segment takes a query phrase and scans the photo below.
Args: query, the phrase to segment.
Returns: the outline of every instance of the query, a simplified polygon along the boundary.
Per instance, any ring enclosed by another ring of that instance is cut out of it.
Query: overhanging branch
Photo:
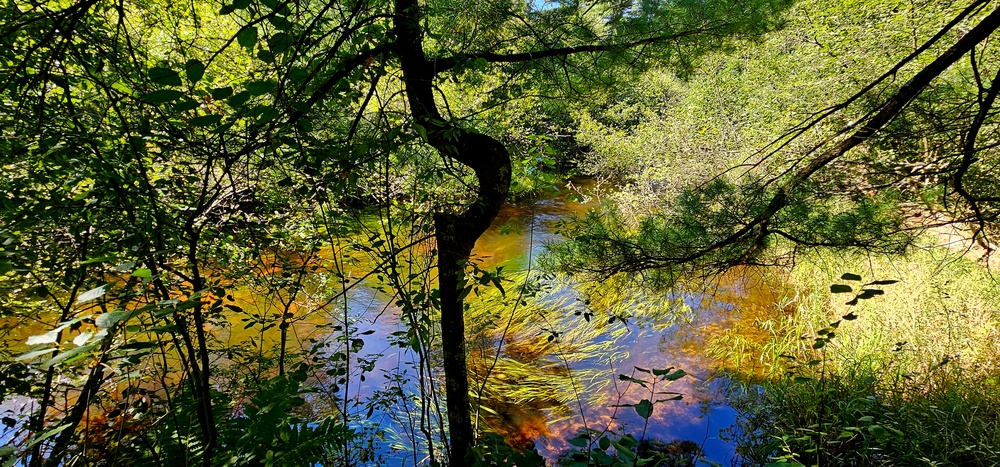
[[[610,51],[620,51],[645,45],[672,41],[695,35],[711,33],[716,28],[706,27],[666,35],[651,37],[636,41],[618,44],[588,45],[546,49],[534,51],[506,54],[486,52],[461,54],[445,58],[430,59],[435,74],[451,70],[461,64],[476,60],[484,60],[489,63],[515,63],[528,62],[547,58],[562,57],[585,53],[594,53]]]

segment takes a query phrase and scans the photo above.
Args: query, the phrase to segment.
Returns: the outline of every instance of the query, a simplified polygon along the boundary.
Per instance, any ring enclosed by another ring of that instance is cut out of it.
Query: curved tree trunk
[[[507,149],[493,137],[458,128],[441,117],[434,100],[433,89],[434,68],[423,52],[419,5],[416,0],[395,0],[395,27],[397,50],[400,60],[410,111],[416,123],[425,129],[428,142],[442,155],[473,169],[479,184],[476,200],[461,213],[442,212],[434,216],[438,254],[443,362],[445,374],[451,465],[461,465],[474,440],[472,427],[466,358],[463,290],[466,285],[465,268],[475,242],[489,227],[508,196],[511,178],[511,161]]]

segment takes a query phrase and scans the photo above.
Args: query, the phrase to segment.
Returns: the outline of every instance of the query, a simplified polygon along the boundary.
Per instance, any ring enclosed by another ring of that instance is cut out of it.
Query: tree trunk
[[[476,200],[461,213],[441,212],[434,216],[437,243],[443,356],[450,441],[451,465],[461,465],[474,441],[471,419],[468,374],[466,359],[463,291],[466,285],[465,268],[475,242],[489,227],[508,196],[511,178],[511,161],[507,149],[493,137],[458,128],[441,117],[434,100],[433,91],[434,68],[423,52],[419,5],[416,0],[395,0],[396,51],[399,56],[410,110],[416,124],[424,127],[428,141],[441,155],[473,169],[479,184]]]

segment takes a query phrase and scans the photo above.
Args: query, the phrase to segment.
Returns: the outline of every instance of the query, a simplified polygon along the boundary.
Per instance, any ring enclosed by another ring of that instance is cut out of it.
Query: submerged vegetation
[[[1000,460],[1000,289],[991,274],[1000,211],[998,98],[1000,5],[991,0],[848,0],[544,1],[364,0],[12,1],[0,6],[0,455],[5,466],[114,465],[571,465],[996,465]],[[733,418],[731,427],[712,425],[715,414]]]

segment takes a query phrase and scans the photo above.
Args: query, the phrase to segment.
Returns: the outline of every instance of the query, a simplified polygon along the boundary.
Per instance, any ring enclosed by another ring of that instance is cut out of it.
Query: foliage
[[[564,224],[563,232],[572,241],[551,247],[550,264],[567,271],[591,273],[603,277],[622,272],[640,272],[653,283],[668,284],[684,275],[720,272],[736,264],[751,265],[767,265],[780,263],[791,249],[770,248],[777,243],[772,237],[781,237],[803,246],[840,248],[859,247],[875,252],[901,252],[912,243],[914,234],[903,226],[903,218],[895,196],[887,191],[874,198],[862,197],[851,200],[833,199],[796,202],[770,219],[764,226],[756,228],[752,235],[740,236],[744,223],[759,216],[768,209],[767,189],[758,185],[735,185],[719,179],[697,189],[689,189],[680,193],[671,205],[671,209],[644,216],[634,229],[624,229],[622,214],[613,207]],[[728,238],[736,240],[717,248],[706,249],[707,242]]]
[[[601,275],[650,269],[685,271],[688,264],[711,271],[735,264],[769,264],[775,259],[762,254],[778,236],[804,246],[860,247],[874,252],[901,251],[912,244],[913,231],[939,222],[960,223],[974,218],[969,234],[988,244],[994,210],[991,184],[971,182],[966,190],[966,174],[990,171],[977,163],[991,159],[995,124],[984,109],[992,104],[981,74],[996,68],[995,49],[985,43],[963,49],[963,60],[957,60],[955,26],[984,20],[978,4],[851,2],[848,7],[859,14],[844,23],[828,2],[801,2],[791,9],[786,26],[740,48],[712,53],[687,81],[662,70],[649,70],[636,87],[611,95],[603,106],[591,107],[576,112],[583,142],[593,148],[581,166],[588,172],[618,180],[624,189],[612,196],[614,212],[582,223],[573,236],[578,244],[559,255],[568,271],[587,265]],[[873,33],[844,36],[864,23]],[[923,209],[942,213],[940,217],[923,216]],[[990,21],[983,29],[987,37],[995,25]],[[950,66],[933,68],[946,57]],[[886,77],[909,80],[904,86]]]
[[[0,9],[0,250],[0,318],[4,319],[0,396],[29,396],[33,413],[11,425],[16,432],[2,455],[26,465],[184,461],[204,465],[344,465],[383,462],[395,448],[408,451],[414,464],[459,464],[474,436],[470,398],[506,392],[519,403],[537,396],[489,373],[530,374],[533,389],[567,383],[551,360],[541,373],[526,356],[580,335],[582,351],[606,351],[632,315],[622,297],[589,289],[586,306],[521,301],[538,290],[523,286],[515,300],[500,269],[486,270],[469,261],[472,248],[509,198],[535,195],[558,183],[552,172],[581,164],[581,170],[622,182],[617,213],[563,228],[577,241],[561,250],[577,271],[612,273],[662,265],[658,258],[690,257],[705,239],[737,235],[744,223],[768,213],[782,173],[801,162],[795,153],[762,160],[750,178],[715,177],[712,168],[740,161],[820,103],[836,102],[872,77],[858,62],[887,67],[942,27],[960,6],[914,1],[903,13],[858,0],[831,7],[810,1],[793,10],[788,28],[772,33],[790,0],[646,2],[277,1],[253,0],[184,3],[85,0],[74,2],[7,2]],[[774,234],[800,244],[897,250],[914,239],[902,228],[907,202],[979,221],[982,235],[992,228],[993,85],[980,76],[996,65],[993,49],[983,45],[969,61],[948,71],[878,138],[789,194],[789,204],[751,235],[709,251],[709,266],[768,262]],[[831,130],[874,112],[899,85],[883,82],[785,148],[820,146]],[[646,458],[642,437],[596,437],[586,460]],[[500,324],[532,338],[531,346],[468,365],[466,319],[483,355],[504,345]],[[373,323],[362,319],[376,301],[398,321],[385,344],[402,357],[395,367],[386,367]],[[650,388],[650,396],[630,406],[645,420],[662,400],[652,386],[683,373],[636,369],[649,377],[628,380]],[[481,463],[535,462],[535,456],[504,447],[493,437],[474,454]],[[957,38],[949,36],[897,72],[911,76]],[[514,304],[508,316],[493,316],[487,287]],[[855,33],[874,25],[887,34],[858,43]],[[383,377],[380,390],[366,394],[356,382]],[[962,30],[985,16],[976,12],[959,22]],[[738,56],[744,48],[762,51],[759,59]],[[677,197],[672,207],[644,205]],[[689,270],[663,270],[665,281]],[[702,183],[698,188],[679,188],[678,180]],[[606,254],[610,268],[589,260]],[[569,320],[592,326],[564,330]],[[378,427],[391,418],[400,430]]]

